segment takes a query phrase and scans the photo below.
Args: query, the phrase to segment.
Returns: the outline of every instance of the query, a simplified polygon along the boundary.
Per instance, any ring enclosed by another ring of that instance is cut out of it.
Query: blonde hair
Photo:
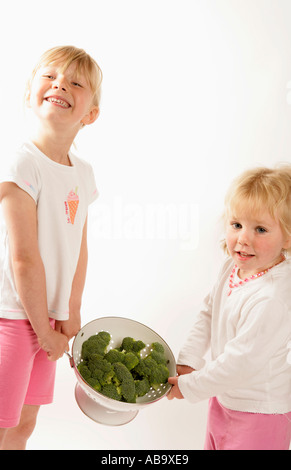
[[[225,197],[225,207],[224,220],[228,217],[231,211],[234,215],[245,212],[257,215],[263,211],[268,211],[272,218],[279,221],[282,231],[287,237],[291,237],[291,164],[283,164],[273,169],[264,167],[247,170],[233,181]],[[224,240],[222,244],[225,251],[228,251]],[[291,247],[287,251],[291,255]]]
[[[72,63],[76,63],[76,74],[85,74],[85,77],[89,84],[93,94],[93,105],[99,107],[101,95],[102,72],[96,61],[82,49],[72,46],[59,46],[50,49],[43,53],[39,59],[27,83],[26,91],[29,91],[33,80],[38,70],[42,67],[51,64],[61,64],[61,70],[65,71]]]

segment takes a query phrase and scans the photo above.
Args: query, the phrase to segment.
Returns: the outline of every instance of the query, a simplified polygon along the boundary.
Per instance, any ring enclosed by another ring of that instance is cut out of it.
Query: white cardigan
[[[191,332],[178,357],[177,363],[193,367],[196,371],[179,377],[178,384],[184,398],[193,403],[216,396],[222,405],[233,410],[271,414],[291,412],[291,356],[290,352],[291,344],[291,260],[287,259],[273,268],[266,274],[232,290],[231,296],[227,295],[229,291],[228,283],[230,274],[234,264],[232,259],[227,259],[217,282],[205,300],[203,308],[197,316]],[[211,346],[211,359],[206,363],[203,357]]]

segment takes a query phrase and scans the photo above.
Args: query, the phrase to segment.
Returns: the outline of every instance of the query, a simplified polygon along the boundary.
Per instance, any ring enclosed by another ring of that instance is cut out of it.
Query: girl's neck
[[[47,132],[35,132],[31,137],[31,141],[36,145],[38,149],[42,152],[49,158],[57,163],[64,165],[70,166],[71,165],[68,153],[70,149],[73,142],[74,137],[67,137],[63,135],[57,135],[51,131],[51,133]]]

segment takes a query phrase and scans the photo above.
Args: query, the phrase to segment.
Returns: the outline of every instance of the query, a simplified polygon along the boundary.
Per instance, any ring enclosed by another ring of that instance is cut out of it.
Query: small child
[[[289,351],[291,338],[291,260],[285,257],[291,252],[291,165],[287,164],[276,169],[259,168],[247,171],[234,181],[227,195],[225,211],[226,231],[225,247],[230,256],[225,262],[215,285],[205,300],[204,307],[197,316],[191,332],[178,357],[177,376],[168,379],[173,386],[168,398],[186,398],[191,404],[210,398],[205,446],[205,450],[289,450],[291,434],[291,363]],[[205,363],[203,357],[210,346],[212,359]]]
[[[0,252],[0,338],[1,356],[0,379],[0,449],[25,449],[27,440],[34,428],[40,405],[52,402],[54,386],[56,361],[68,348],[68,340],[78,333],[81,324],[80,315],[81,301],[87,266],[87,217],[88,207],[97,197],[95,180],[91,165],[74,155],[70,149],[76,135],[82,127],[92,124],[98,117],[102,73],[98,65],[84,50],[71,46],[52,48],[43,54],[33,72],[27,88],[26,103],[36,117],[36,124],[31,137],[19,150],[7,176],[1,176],[0,197],[2,212],[2,224]]]

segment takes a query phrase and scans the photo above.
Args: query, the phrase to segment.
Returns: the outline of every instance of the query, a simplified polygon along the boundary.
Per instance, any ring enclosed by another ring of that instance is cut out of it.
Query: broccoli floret
[[[165,383],[167,380],[169,376],[169,371],[167,367],[163,364],[160,364],[155,361],[151,355],[148,355],[144,360],[146,368],[146,369],[149,373],[147,374],[151,385]]]
[[[169,376],[169,370],[166,365],[156,362],[150,354],[145,358],[141,360],[135,369],[136,373],[141,377],[147,377],[151,386],[156,389],[157,389],[160,384],[166,383]]]
[[[131,337],[125,337],[122,342],[121,348],[127,352],[133,352],[138,353],[147,345],[140,340],[137,341],[135,340]]]
[[[120,401],[122,398],[121,392],[121,388],[112,383],[111,383],[104,386],[103,387],[101,393],[106,396],[112,399],[114,399]]]
[[[88,384],[97,391],[100,392],[101,390],[101,385],[99,381],[98,380],[98,379],[91,377],[92,378],[88,378],[87,381]]]
[[[105,342],[106,342],[108,345],[111,339],[111,336],[109,332],[105,331],[101,331],[96,335],[94,335],[100,338]]]
[[[116,362],[123,362],[124,360],[124,353],[123,353],[117,349],[112,349],[103,357],[112,364]]]
[[[135,372],[141,377],[145,377],[150,376],[152,371],[156,364],[156,362],[152,360],[151,356],[147,356],[147,357],[140,360],[138,365],[134,368],[134,372]],[[147,361],[145,360],[148,359]]]
[[[109,371],[105,372],[104,373],[102,379],[100,381],[101,385],[104,386],[109,384],[113,382],[112,381],[115,375],[115,373],[112,366],[112,368]]]
[[[158,342],[153,342],[151,346],[153,350],[158,352],[162,354],[164,354],[164,348],[162,344]]]
[[[97,379],[101,384],[102,385],[106,383],[109,383],[113,374],[112,370],[113,371],[111,363],[104,359],[101,355],[97,354],[92,354],[89,356],[88,363],[88,368],[91,372],[91,376]]]
[[[121,394],[125,401],[133,403],[134,401],[135,403],[135,383],[131,373],[123,363],[114,363],[113,366],[118,381],[120,381],[120,386]]]
[[[146,377],[140,380],[136,380],[135,383],[136,393],[136,397],[141,397],[148,393],[150,389],[150,384],[147,378]]]
[[[82,345],[82,357],[83,359],[87,359],[91,354],[97,354],[104,355],[107,347],[109,344],[111,339],[111,335],[107,332],[106,331],[102,331],[95,335],[94,335],[88,338]]]
[[[91,354],[97,353],[96,352],[96,347],[93,341],[86,340],[82,345],[82,350],[81,357],[85,360],[87,360]]]
[[[91,372],[87,366],[85,362],[80,362],[77,367],[78,370],[82,377],[87,381],[91,376]]]
[[[88,367],[91,372],[91,374],[94,374],[96,368],[104,372],[108,372],[111,368],[112,367],[111,363],[104,359],[102,355],[98,354],[91,354],[87,361]]]
[[[157,364],[157,366],[154,372],[151,376],[150,379],[150,383],[152,387],[156,390],[158,389],[160,385],[166,383],[169,377],[169,369],[163,364]]]
[[[162,364],[166,365],[168,362],[163,353],[159,353],[158,351],[154,350],[152,351],[151,351],[150,355],[158,364]]]
[[[139,362],[139,357],[138,359],[137,355],[132,352],[129,352],[124,354],[124,361],[123,361],[125,366],[126,366],[128,370],[132,370]]]
[[[130,337],[125,337],[123,340],[121,345],[121,349],[127,351],[131,351],[133,348],[134,339]]]
[[[144,349],[146,345],[145,344],[145,343],[140,340],[136,341],[135,341],[133,345],[133,352],[138,353],[143,349]]]
[[[165,356],[164,352],[164,348],[162,344],[157,342],[153,342],[151,346],[152,350],[150,354],[150,355],[157,363],[166,365],[168,362],[168,361]]]

